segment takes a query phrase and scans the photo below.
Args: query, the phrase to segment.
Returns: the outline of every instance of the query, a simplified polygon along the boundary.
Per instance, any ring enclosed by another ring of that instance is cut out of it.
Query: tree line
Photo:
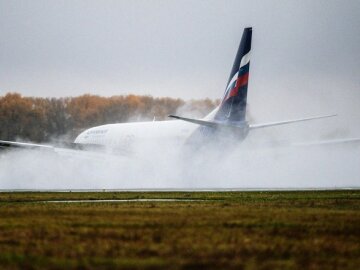
[[[132,121],[140,121],[165,120],[169,114],[181,113],[182,115],[187,114],[191,114],[197,117],[203,116],[209,112],[218,104],[218,100],[212,100],[208,99],[184,101],[185,100],[166,97],[156,98],[151,96],[125,95],[106,97],[87,94],[76,97],[50,98],[32,97],[24,97],[17,93],[8,93],[0,98],[0,140],[14,140],[18,139],[36,142],[47,142],[54,138],[71,140],[83,130],[92,126],[113,123],[120,123]]]

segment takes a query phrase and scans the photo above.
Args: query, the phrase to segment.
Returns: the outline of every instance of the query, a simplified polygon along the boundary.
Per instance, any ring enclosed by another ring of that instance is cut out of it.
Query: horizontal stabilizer
[[[205,126],[214,127],[218,126],[219,124],[215,122],[202,120],[189,118],[182,117],[174,115],[168,115],[168,117],[189,122],[196,124]]]
[[[187,118],[174,115],[168,115],[168,117],[173,118],[184,121],[200,125],[205,126],[216,128],[244,128],[244,126],[242,125],[236,125],[228,123],[221,122],[209,121],[197,119]]]
[[[312,120],[326,118],[337,116],[336,114],[332,115],[329,115],[321,116],[306,118],[291,120],[283,121],[279,122],[275,122],[262,124],[253,124],[248,127],[251,129],[255,129],[269,127],[275,126],[288,124],[300,122]]]

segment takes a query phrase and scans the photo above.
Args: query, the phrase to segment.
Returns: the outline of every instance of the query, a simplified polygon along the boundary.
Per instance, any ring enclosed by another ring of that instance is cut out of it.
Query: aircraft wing
[[[17,142],[0,140],[0,149],[8,149],[12,148],[27,149],[35,149],[53,151],[54,149],[54,147],[49,145],[38,144],[30,143]]]
[[[88,152],[100,152],[105,150],[105,147],[101,145],[91,144],[69,143],[62,143],[58,146],[49,145],[41,144],[29,143],[9,141],[0,140],[0,150],[13,149],[26,149],[46,151],[54,152],[59,153],[65,153]]]
[[[360,138],[348,138],[344,139],[337,139],[327,140],[308,142],[296,143],[292,143],[291,146],[313,146],[320,145],[339,144],[347,144],[356,143],[360,143]]]
[[[111,154],[106,151],[97,151],[101,149],[104,150],[103,146],[97,145],[86,145],[74,143],[69,143],[67,148],[64,143],[63,147],[59,147],[48,145],[7,141],[0,140],[0,155],[2,150],[22,150],[33,153],[37,152],[52,155],[56,155],[60,157],[69,158],[77,158],[83,160],[97,160],[101,161],[116,158],[116,161],[127,161],[131,156],[127,154],[117,152],[116,154]],[[49,157],[45,155],[45,158]]]

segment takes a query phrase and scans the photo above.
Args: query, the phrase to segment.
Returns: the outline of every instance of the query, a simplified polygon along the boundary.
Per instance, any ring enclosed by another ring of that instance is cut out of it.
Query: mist
[[[108,1],[62,1],[58,3],[13,1],[0,1],[0,61],[0,95],[12,90],[28,96],[72,96],[90,92],[103,96],[134,94],[177,97],[185,99],[196,98],[221,98],[244,26],[252,26],[254,31],[248,101],[250,110],[248,120],[252,123],[262,123],[329,114],[339,114],[336,118],[250,132],[245,141],[233,143],[231,149],[225,149],[215,140],[211,148],[203,147],[183,157],[183,144],[176,141],[135,142],[130,156],[118,156],[103,154],[72,154],[68,152],[55,153],[39,151],[13,151],[0,153],[0,189],[74,189],[78,188],[113,189],[148,188],[313,188],[360,187],[359,143],[300,147],[286,146],[293,143],[360,137],[359,111],[360,91],[360,2],[355,0],[343,2],[337,1],[225,1],[208,1]],[[178,115],[188,116],[186,107],[180,109]],[[130,120],[137,121],[145,119],[135,114]],[[197,119],[202,113],[190,112]],[[146,120],[157,118],[157,115],[149,115]]]
[[[106,153],[94,153],[82,152],[74,154],[72,151],[62,150],[56,152],[35,150],[16,150],[0,153],[0,189],[67,189],[208,189],[226,188],[231,189],[246,189],[250,188],[261,189],[332,188],[360,188],[360,143],[354,143],[327,145],[303,146],[290,146],[294,142],[306,142],[306,138],[295,138],[293,133],[297,130],[305,129],[309,131],[320,124],[316,124],[303,124],[291,129],[279,128],[253,132],[242,142],[232,143],[227,148],[215,141],[211,145],[192,150],[184,155],[184,145],[172,140],[166,141],[161,140],[149,142],[135,141],[130,155],[125,156]]]

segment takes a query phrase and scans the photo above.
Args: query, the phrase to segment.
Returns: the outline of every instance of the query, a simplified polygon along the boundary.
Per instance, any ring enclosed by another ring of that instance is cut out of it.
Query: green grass
[[[12,193],[0,193],[0,268],[13,269],[67,269],[71,268],[90,269],[94,268],[109,269],[197,269],[201,268],[226,269],[357,269],[360,264],[360,191],[343,191],[262,192],[136,192],[48,193],[36,192]],[[195,199],[200,201],[156,202],[84,203],[46,203],[40,201],[53,200],[104,199],[138,199],[141,198],[162,198]]]

